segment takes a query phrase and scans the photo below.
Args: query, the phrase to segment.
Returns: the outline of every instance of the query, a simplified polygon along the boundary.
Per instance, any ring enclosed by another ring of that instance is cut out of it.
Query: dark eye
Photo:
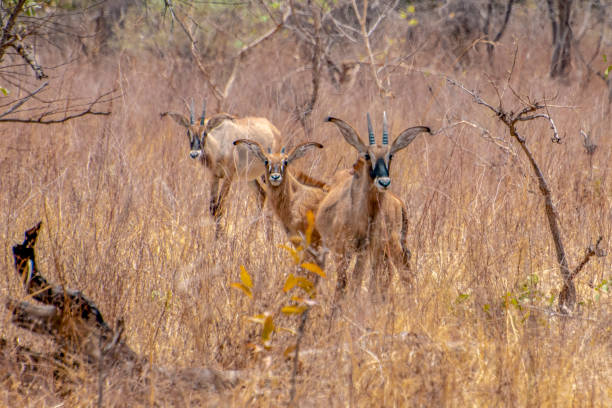
[[[370,155],[369,154],[365,154],[364,159],[369,161],[370,159]]]
[[[269,162],[268,160],[265,160],[264,163],[265,166],[268,166]]]
[[[393,156],[393,154],[390,154],[389,156],[389,160],[391,160]]]
[[[284,160],[283,165],[286,166],[288,165],[288,160]]]

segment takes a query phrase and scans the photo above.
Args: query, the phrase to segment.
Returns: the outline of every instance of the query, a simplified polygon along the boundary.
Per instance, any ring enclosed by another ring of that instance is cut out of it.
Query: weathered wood
[[[220,391],[235,385],[241,376],[240,372],[231,370],[227,371],[200,367],[178,369],[161,367],[150,364],[147,358],[140,356],[131,349],[122,337],[124,328],[122,319],[118,321],[114,330],[107,324],[95,303],[80,292],[60,285],[52,285],[38,270],[35,258],[35,247],[41,222],[26,232],[23,243],[12,246],[16,271],[19,275],[29,298],[41,303],[37,303],[21,300],[8,299],[5,304],[12,313],[12,323],[38,334],[51,336],[59,347],[59,351],[48,353],[39,353],[18,345],[11,349],[6,340],[0,338],[0,363],[28,365],[30,371],[36,371],[37,361],[45,361],[59,370],[75,365],[73,360],[69,365],[64,360],[68,354],[77,357],[76,364],[88,370],[102,380],[105,371],[112,367],[120,370],[126,375],[142,380],[143,376],[171,382],[175,385],[197,390],[209,390]],[[103,382],[101,382],[100,401],[102,401]]]
[[[94,302],[78,291],[49,283],[37,268],[35,256],[35,247],[41,222],[26,232],[23,243],[13,246],[13,252],[16,271],[20,277],[27,294],[33,299],[43,303],[43,305],[34,304],[24,301],[18,302],[9,300],[7,306],[12,310],[14,323],[37,333],[51,335],[62,347],[66,347],[72,352],[85,355],[89,360],[96,361],[101,357],[100,345],[106,346],[115,338],[115,333],[105,321],[100,311]],[[113,348],[114,361],[110,360],[114,365],[120,361],[136,363],[143,360],[121,340]]]

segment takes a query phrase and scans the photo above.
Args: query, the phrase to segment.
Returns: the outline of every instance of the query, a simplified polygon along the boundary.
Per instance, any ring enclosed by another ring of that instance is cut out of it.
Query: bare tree
[[[553,132],[552,143],[561,143],[555,123],[547,111],[547,105],[537,101],[533,102],[519,98],[522,106],[515,110],[508,110],[504,109],[500,100],[497,108],[483,99],[476,91],[470,90],[458,82],[447,78],[448,82],[470,95],[477,104],[484,106],[493,112],[496,116],[508,129],[510,136],[518,143],[529,162],[537,179],[539,188],[545,203],[545,212],[552,238],[554,243],[561,276],[563,280],[563,285],[559,295],[558,305],[560,313],[569,314],[574,310],[577,298],[574,279],[588,262],[592,256],[604,256],[605,252],[599,246],[603,238],[598,238],[595,245],[591,245],[586,249],[584,258],[578,264],[574,270],[570,269],[559,225],[559,217],[553,202],[552,192],[541,168],[530,149],[525,138],[518,132],[517,125],[522,122],[545,118],[549,122]]]
[[[0,22],[1,26],[0,51],[0,89],[7,97],[0,103],[0,122],[8,122],[50,124],[60,123],[87,115],[108,115],[110,111],[101,108],[113,99],[114,91],[107,91],[93,98],[71,98],[58,96],[59,92],[54,89],[44,66],[39,63],[33,43],[45,44],[51,48],[59,45],[51,42],[51,38],[54,34],[72,32],[72,27],[65,23],[69,14],[51,7],[41,10],[42,2],[21,0],[2,1],[0,8]],[[23,67],[29,68],[34,75],[35,82],[23,74]],[[49,79],[41,85],[38,81]]]
[[[205,80],[213,96],[217,102],[218,110],[225,110],[225,105],[239,71],[240,65],[251,51],[271,38],[284,27],[286,21],[289,15],[287,10],[278,22],[272,13],[271,15],[276,23],[276,25],[259,37],[242,47],[238,53],[232,57],[231,63],[226,65],[232,66],[230,72],[221,86],[221,80],[215,79],[209,69],[204,66],[200,49],[197,43],[195,32],[199,27],[195,24],[191,28],[185,21],[186,13],[171,0],[164,0],[165,9],[169,11],[173,21],[177,21],[181,29],[185,34],[189,41],[191,55],[195,64]]]

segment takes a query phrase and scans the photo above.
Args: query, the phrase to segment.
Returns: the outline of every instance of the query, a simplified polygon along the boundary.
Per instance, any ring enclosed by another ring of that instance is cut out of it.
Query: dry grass
[[[427,69],[445,70],[415,62],[416,70],[402,69],[390,77],[395,97],[387,105],[393,135],[406,127],[425,123],[436,130],[461,120],[476,122],[504,141],[505,150],[486,140],[470,126],[458,125],[431,137],[421,137],[395,159],[392,170],[394,192],[404,199],[411,215],[409,233],[415,283],[411,290],[395,283],[387,303],[371,300],[366,291],[345,301],[340,319],[327,329],[335,274],[331,264],[321,288],[320,304],[310,315],[301,358],[296,401],[302,406],[607,406],[612,399],[611,333],[612,321],[610,293],[602,283],[610,281],[611,257],[593,259],[577,279],[579,311],[568,319],[556,314],[556,299],[561,283],[540,194],[530,168],[495,117]],[[252,192],[239,182],[231,189],[226,238],[216,241],[208,208],[208,178],[188,155],[186,137],[172,122],[159,120],[160,111],[183,109],[180,97],[205,95],[205,83],[191,67],[169,64],[150,56],[112,57],[100,67],[78,66],[70,86],[117,84],[123,93],[109,118],[86,118],[57,127],[3,126],[0,147],[0,230],[2,282],[0,298],[22,294],[9,248],[21,239],[23,231],[42,218],[44,224],[37,251],[40,268],[49,278],[80,290],[95,300],[109,322],[124,317],[128,344],[160,366],[201,366],[243,370],[245,376],[239,387],[223,393],[173,389],[168,383],[150,378],[133,388],[131,380],[109,372],[105,384],[105,406],[175,405],[276,406],[287,404],[292,363],[282,353],[296,338],[282,331],[274,335],[271,350],[255,356],[246,344],[258,341],[258,327],[244,318],[265,311],[276,313],[276,324],[296,328],[297,318],[278,316],[277,309],[287,299],[280,289],[293,266],[289,255],[275,245],[287,241],[278,223],[274,243],[265,240]],[[515,32],[520,49],[511,82],[517,93],[534,98],[557,96],[550,109],[564,142],[552,145],[547,122],[528,122],[521,126],[553,190],[571,267],[575,266],[588,245],[602,235],[607,247],[612,236],[611,116],[607,114],[606,92],[595,79],[584,86],[576,69],[568,86],[547,79],[548,51],[530,44],[528,33]],[[250,56],[229,100],[231,114],[266,116],[280,127],[291,144],[305,138],[278,92],[277,80],[293,68],[290,39],[282,39]],[[367,109],[379,124],[383,108],[367,71],[362,69],[354,87],[341,95],[325,84],[313,115],[314,139],[326,145],[322,153],[302,162],[303,170],[328,179],[336,168],[347,168],[355,158],[334,127],[322,122],[329,113],[346,119],[364,132]],[[42,366],[33,380],[14,367],[0,367],[0,406],[93,406],[97,400],[97,380],[77,370],[72,374],[81,381],[59,390],[51,371]],[[495,67],[479,63],[461,73],[446,72],[496,102],[489,78],[503,86],[513,55],[508,43],[497,54]],[[2,337],[43,350],[51,345],[11,325],[8,311],[0,314]],[[251,301],[229,285],[238,279],[239,266],[244,264],[256,283],[255,298]],[[589,130],[599,147],[590,161],[581,144],[579,129]],[[503,97],[508,109],[516,103],[509,91]]]

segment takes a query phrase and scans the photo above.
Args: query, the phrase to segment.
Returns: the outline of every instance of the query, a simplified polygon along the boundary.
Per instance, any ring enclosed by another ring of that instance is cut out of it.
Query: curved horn
[[[193,125],[194,125],[194,104],[193,99],[191,99],[190,108],[190,124]]]
[[[205,122],[206,108],[206,99],[203,100],[203,104],[202,113],[200,119],[200,125],[203,126]]]
[[[384,111],[383,114],[383,124],[382,143],[384,145],[388,145],[389,140],[388,139],[388,127],[386,111]]]
[[[373,129],[370,116],[368,112],[367,114],[367,121],[368,129],[369,141],[369,145],[375,145],[375,138]]]

